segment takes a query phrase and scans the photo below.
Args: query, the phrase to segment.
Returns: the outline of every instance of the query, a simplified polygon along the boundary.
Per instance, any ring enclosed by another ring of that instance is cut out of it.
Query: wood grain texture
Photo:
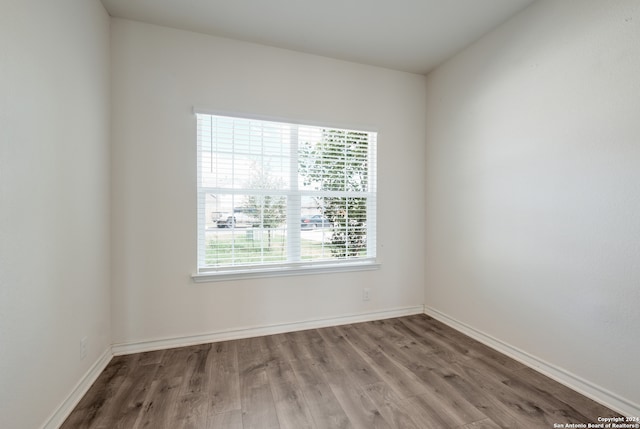
[[[618,414],[447,326],[424,314],[393,319],[186,347],[115,357],[62,425],[62,429],[164,428],[193,429],[325,429],[370,428],[439,429],[551,428],[554,423],[593,423],[600,417],[612,417]]]

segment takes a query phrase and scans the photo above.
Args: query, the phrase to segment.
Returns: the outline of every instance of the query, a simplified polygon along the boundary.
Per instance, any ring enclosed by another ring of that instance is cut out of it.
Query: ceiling
[[[257,0],[101,0],[111,16],[130,19],[185,30],[225,37],[303,52],[415,73],[425,73],[535,0]]]

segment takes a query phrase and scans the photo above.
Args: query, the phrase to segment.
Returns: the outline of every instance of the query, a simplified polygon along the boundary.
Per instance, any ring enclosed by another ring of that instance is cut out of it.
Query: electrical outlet
[[[81,360],[85,358],[86,358],[88,350],[88,339],[85,335],[80,341],[80,358]]]
[[[371,290],[370,288],[363,288],[362,297],[363,301],[368,301],[370,300]]]

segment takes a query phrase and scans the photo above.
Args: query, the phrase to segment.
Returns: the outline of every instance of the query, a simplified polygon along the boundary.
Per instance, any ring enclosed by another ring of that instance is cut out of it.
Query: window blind
[[[375,259],[376,250],[376,133],[197,113],[198,272],[207,272],[313,265],[350,263]]]

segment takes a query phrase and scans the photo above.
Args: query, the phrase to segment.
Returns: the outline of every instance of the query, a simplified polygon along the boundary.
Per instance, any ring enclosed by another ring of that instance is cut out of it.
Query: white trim
[[[277,265],[273,267],[267,267],[240,269],[234,269],[215,271],[205,271],[200,273],[192,274],[193,281],[198,283],[261,278],[321,274],[356,271],[362,271],[375,270],[380,268],[380,263],[358,261],[360,262],[348,262],[328,264],[324,265],[320,263],[316,265],[296,266]]]
[[[484,344],[526,365],[537,372],[541,373],[587,397],[626,416],[640,416],[640,406],[610,391],[564,369],[530,354],[501,340],[476,329],[445,314],[425,304],[424,313]]]
[[[96,361],[80,380],[76,385],[68,396],[43,425],[41,429],[55,429],[59,428],[74,409],[90,388],[107,366],[113,357],[110,345]]]
[[[423,314],[423,305],[400,308],[341,316],[330,318],[315,319],[297,322],[276,324],[263,326],[232,329],[202,334],[143,341],[128,343],[115,344],[111,347],[115,356],[201,344],[276,334],[295,331],[371,321],[419,314]]]

